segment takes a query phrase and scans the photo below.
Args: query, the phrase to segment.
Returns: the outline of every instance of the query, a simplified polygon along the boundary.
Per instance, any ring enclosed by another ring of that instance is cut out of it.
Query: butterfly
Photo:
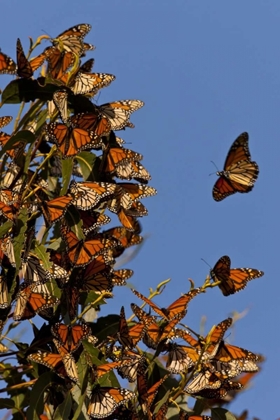
[[[116,368],[121,377],[128,380],[130,382],[135,382],[137,379],[137,375],[140,373],[144,373],[148,367],[146,359],[144,355],[139,355],[139,354],[129,350],[126,350],[122,351],[122,356],[120,365]]]
[[[113,413],[118,406],[124,404],[128,401],[135,398],[135,394],[131,391],[123,388],[103,387],[96,385],[92,391],[91,396],[90,402],[87,412],[90,418],[103,418],[107,417]]]
[[[213,197],[215,201],[220,201],[228,196],[237,192],[246,193],[252,190],[259,173],[259,168],[256,162],[252,161],[248,146],[248,140],[249,138],[248,133],[244,132],[234,142],[231,147],[226,158],[223,171],[217,172],[219,178],[216,182],[213,188]]]
[[[115,76],[111,74],[101,73],[93,73],[83,72],[80,68],[74,79],[72,83],[70,83],[70,87],[74,94],[86,94],[90,93],[94,96],[101,88],[106,87],[113,81],[115,80]]]
[[[149,324],[149,322],[140,323],[136,323],[135,325],[130,328],[128,326],[125,315],[124,307],[122,305],[121,309],[119,323],[119,329],[117,334],[119,342],[126,348],[131,349],[133,349],[141,339],[143,336],[147,327]]]
[[[96,235],[95,239],[87,240],[79,240],[77,236],[70,230],[64,225],[61,228],[61,232],[66,244],[69,259],[72,264],[76,267],[81,266],[85,266],[91,262],[95,258],[99,255],[110,249],[114,248],[117,242],[112,239],[106,239],[100,235]]]
[[[264,275],[264,272],[256,269],[250,268],[242,268],[230,269],[231,259],[227,256],[222,256],[217,262],[214,267],[210,272],[211,277],[215,282],[219,281],[218,287],[220,288],[224,296],[228,296],[237,292],[245,288],[248,282],[253,279],[258,278]]]
[[[43,214],[46,222],[49,226],[50,225],[60,220],[65,214],[69,205],[71,204],[73,200],[72,196],[60,196],[60,197],[47,201],[43,201],[41,202]]]
[[[210,420],[213,418],[209,416],[192,415],[192,414],[190,415],[186,412],[182,410],[180,410],[179,416],[179,420]]]
[[[58,304],[59,303],[59,299],[53,296],[48,293],[48,289],[43,287],[42,285],[23,283],[20,287],[20,289],[16,297],[16,304],[14,312],[13,317],[15,321],[23,320],[32,318],[37,314]],[[43,290],[43,292],[40,291]]]
[[[129,180],[134,179],[139,182],[143,183],[147,183],[150,179],[151,181],[151,176],[144,166],[137,161],[131,161],[117,166],[116,169],[116,176],[121,179],[124,179]]]
[[[106,151],[104,155],[106,160],[105,159],[105,164],[102,168],[104,172],[112,174],[116,172],[117,174],[121,171],[120,167],[121,168],[126,164],[132,161],[139,161],[143,159],[143,155],[140,154],[129,149],[122,148],[118,147],[111,147]]]
[[[55,122],[47,125],[46,130],[46,140],[55,143],[60,151],[64,158],[70,158],[76,156],[80,151],[91,148],[98,148],[101,144],[93,131],[88,131],[81,128]]]
[[[230,390],[231,391],[235,391],[235,392],[243,388],[242,384],[238,382],[234,382],[227,379],[227,380],[223,381],[220,388],[218,389],[204,389],[197,393],[195,394],[198,396],[209,399],[221,400],[222,403]]]
[[[133,207],[133,203],[141,198],[156,195],[157,192],[155,188],[141,184],[125,183],[117,183],[116,186],[116,190],[113,199],[108,202],[108,209],[114,213],[118,213],[121,207],[125,210],[129,210]],[[140,215],[138,210],[136,207],[137,215]]]
[[[125,280],[129,279],[134,274],[133,270],[127,269],[122,269],[118,270],[114,270],[110,272],[112,284],[115,286],[121,286],[126,285],[126,284]]]
[[[0,128],[2,128],[9,124],[12,121],[13,117],[11,116],[2,116],[4,117],[0,117]],[[0,51],[0,55],[1,57],[1,53]]]
[[[159,315],[165,319],[170,321],[177,317],[180,321],[184,317],[187,311],[187,307],[190,301],[196,296],[201,293],[202,290],[199,288],[191,290],[189,293],[184,294],[176,300],[170,305],[166,308],[160,308],[153,302],[134,289],[131,291],[138,297],[146,303]]]
[[[91,329],[86,324],[69,326],[61,323],[57,323],[51,327],[51,331],[53,335],[67,351],[69,353],[75,352],[80,345],[82,340],[86,339],[91,333]]]
[[[123,227],[115,227],[110,229],[103,232],[104,235],[109,238],[112,237],[118,240],[119,241],[119,245],[113,250],[113,257],[116,258],[120,256],[124,251],[126,249],[132,246],[140,244],[143,240],[143,237],[137,234],[133,233],[129,231]]]
[[[97,111],[96,112],[80,113],[74,115],[69,118],[69,121],[72,125],[81,129],[88,130],[92,131],[97,138],[108,135],[111,130],[111,125],[108,119]],[[104,145],[100,139],[100,146]]]
[[[108,119],[111,125],[111,130],[120,130],[127,126],[130,126],[129,118],[131,114],[140,108],[144,106],[144,102],[137,100],[123,100],[114,102],[107,103],[97,107],[100,113]]]
[[[168,358],[166,364],[167,370],[174,374],[179,374],[183,372],[187,372],[189,368],[193,366],[194,364],[198,362],[199,358],[199,354],[194,348],[185,346],[179,345],[175,343],[170,343],[168,347]]]
[[[2,263],[4,259],[5,261],[5,255],[8,259],[9,263],[10,264],[15,267],[16,265],[15,257],[14,253],[14,249],[12,241],[10,237],[6,237],[2,239],[0,239],[0,263]]]
[[[61,120],[64,122],[62,123],[66,123],[68,119],[68,105],[67,107],[68,94],[66,90],[64,89],[60,89],[62,90],[57,90],[53,95],[53,101],[55,105],[59,112]]]
[[[94,260],[89,263],[78,275],[77,282],[80,290],[88,292],[92,291],[101,293],[105,291],[111,291],[113,287],[110,276],[111,267],[111,263],[105,253],[97,256]]]
[[[157,349],[159,344],[170,338],[174,337],[174,329],[180,320],[179,318],[175,318],[168,322],[164,322],[160,324],[156,322],[156,318],[153,316],[148,315],[148,314],[135,304],[131,304],[132,310],[139,320],[143,323],[148,326],[145,333],[143,337],[143,341],[145,345],[146,345],[150,348]]]
[[[88,210],[92,209],[97,206],[99,202],[105,198],[114,194],[116,189],[116,184],[113,184],[101,182],[84,182],[78,183],[72,180],[69,187],[69,192],[73,198],[73,205],[77,208],[81,210]]]
[[[0,277],[0,309],[4,309],[8,307],[9,306],[8,287],[7,280],[2,274]]]
[[[117,215],[122,225],[129,231],[131,231],[137,233],[139,224],[136,218],[136,217],[140,217],[145,216],[148,214],[148,210],[146,208],[141,202],[137,201],[132,203],[132,205],[130,209],[124,210],[121,206],[117,211]]]
[[[18,74],[19,77],[26,78],[30,78],[33,76],[33,72],[39,68],[42,65],[46,58],[44,53],[40,54],[39,56],[35,57],[29,61],[28,60],[25,55],[22,46],[21,41],[17,38],[17,45],[16,49],[17,55],[17,65],[12,58],[1,52],[0,53],[0,74]]]
[[[80,24],[72,27],[66,30],[60,34],[55,38],[52,39],[53,46],[59,49],[64,49],[64,50],[80,56],[83,51],[83,39],[88,33],[91,29],[91,24]]]
[[[55,371],[55,373],[64,379],[68,377],[74,382],[78,382],[78,374],[74,358],[67,352],[63,348],[60,343],[56,341],[56,346],[59,350],[59,353],[51,353],[39,351],[37,353],[31,354],[26,357],[30,360],[37,363],[42,364]]]
[[[50,274],[46,271],[42,265],[42,264],[38,258],[30,255],[22,261],[20,277],[23,279],[26,284],[29,284],[33,283],[42,284],[46,282],[46,281],[50,279]]]
[[[83,210],[85,211],[80,210],[79,213],[80,218],[83,224],[82,228],[85,235],[86,235],[90,232],[97,229],[101,226],[110,223],[111,219],[106,215],[102,213],[97,212],[91,209],[89,210]]]
[[[221,387],[222,383],[222,382],[218,376],[207,367],[203,366],[198,374],[189,382],[185,388],[185,391],[190,394],[195,394],[207,388],[208,389],[217,389]]]
[[[232,318],[227,318],[218,324],[213,326],[208,334],[205,338],[200,336],[198,340],[193,337],[187,332],[183,330],[177,329],[175,331],[176,336],[180,336],[182,338],[192,347],[196,349],[200,356],[203,350],[202,360],[207,360],[213,358],[217,353],[220,344],[223,338],[225,333],[232,324]]]
[[[145,414],[149,412],[153,403],[158,392],[159,388],[162,384],[169,376],[169,374],[167,374],[155,383],[151,386],[153,387],[148,388],[147,379],[145,374],[140,372],[137,376],[137,382],[138,400],[141,406],[144,413]]]

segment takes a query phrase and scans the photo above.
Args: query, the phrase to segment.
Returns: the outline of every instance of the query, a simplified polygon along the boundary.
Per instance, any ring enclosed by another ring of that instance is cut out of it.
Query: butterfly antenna
[[[204,263],[210,267],[211,270],[212,268],[207,261],[202,258],[200,259],[204,262],[206,262]]]
[[[212,161],[210,161],[215,167],[217,170],[218,172],[219,170],[216,164]],[[217,173],[215,172],[211,173],[210,172],[209,176]]]

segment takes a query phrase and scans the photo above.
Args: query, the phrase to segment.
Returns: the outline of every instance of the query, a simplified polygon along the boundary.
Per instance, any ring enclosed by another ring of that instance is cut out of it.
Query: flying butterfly
[[[214,267],[210,272],[211,278],[216,282],[221,282],[217,285],[221,290],[224,296],[228,296],[237,292],[245,288],[248,282],[253,279],[258,278],[264,275],[264,272],[256,269],[250,268],[238,268],[230,269],[231,259],[227,256],[222,256],[217,262]]]
[[[113,413],[118,406],[124,404],[135,397],[134,392],[123,388],[103,387],[96,385],[92,391],[90,401],[87,412],[90,418],[103,418],[107,417]]]
[[[244,132],[235,140],[230,149],[226,158],[223,171],[217,172],[218,178],[213,188],[213,197],[215,201],[220,201],[237,192],[246,193],[252,190],[259,173],[259,168],[256,162],[251,161],[251,156],[249,151],[248,142],[249,138],[248,133]]]

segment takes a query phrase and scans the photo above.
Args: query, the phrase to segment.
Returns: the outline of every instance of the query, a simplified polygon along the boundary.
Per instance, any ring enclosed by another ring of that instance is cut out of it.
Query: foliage
[[[262,276],[262,271],[251,269],[230,269],[230,259],[226,256],[219,260],[202,286],[197,289],[194,285],[167,308],[160,308],[151,301],[158,294],[162,293],[169,280],[163,282],[146,297],[132,289],[143,305],[131,304],[133,315],[127,320],[124,309],[120,307],[120,316],[113,314],[93,320],[92,309],[98,310],[112,298],[114,287],[123,287],[133,274],[131,269],[114,270],[115,262],[129,246],[139,246],[143,240],[139,218],[148,214],[140,199],[156,194],[156,190],[148,185],[150,174],[141,163],[142,155],[124,147],[124,141],[114,133],[132,127],[130,115],[144,105],[140,100],[118,101],[98,106],[91,100],[101,88],[108,86],[116,77],[110,74],[92,73],[93,59],[82,63],[80,59],[95,48],[83,41],[90,29],[90,25],[82,24],[69,29],[50,41],[52,45],[35,57],[29,58],[47,35],[31,41],[27,56],[17,40],[17,62],[0,51],[0,73],[18,76],[2,91],[2,104],[19,104],[19,111],[11,134],[1,132],[0,199],[0,250],[1,272],[0,283],[1,357],[1,377],[6,385],[2,390],[1,407],[10,411],[12,419],[85,419],[89,418],[124,419],[235,419],[233,415],[222,407],[234,398],[258,371],[262,356],[226,343],[222,338],[234,320],[229,318],[214,326],[204,338],[182,323],[190,302],[209,288],[218,286],[226,296],[244,288],[250,279]],[[20,337],[11,339],[14,328],[23,326],[25,320],[30,320],[34,337],[31,343],[22,342]],[[121,225],[106,229],[102,227],[111,221],[107,211],[117,215]],[[13,117],[0,117],[1,129],[9,124]],[[130,383],[125,389],[119,385],[120,377]],[[196,399],[194,407],[190,408],[187,401],[190,396]],[[41,75],[37,78],[33,75],[42,65]],[[211,408],[211,417],[200,415]],[[149,313],[143,310],[144,305],[149,305]]]

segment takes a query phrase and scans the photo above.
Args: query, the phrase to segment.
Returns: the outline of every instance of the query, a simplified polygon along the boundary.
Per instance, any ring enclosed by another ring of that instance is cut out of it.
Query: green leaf
[[[11,409],[15,407],[15,403],[12,399],[6,398],[0,398],[0,409],[5,409],[3,408]]]
[[[30,79],[18,79],[9,83],[4,90],[2,94],[2,103],[13,104],[18,104],[24,102],[34,101],[37,99],[41,99],[42,101],[53,100],[53,93],[60,88],[55,85],[50,84],[42,85],[40,80],[40,85],[37,80]]]
[[[101,317],[97,319],[97,322],[93,324],[93,334],[97,336],[98,337],[100,341],[107,339],[108,336],[112,336],[116,334],[118,332],[119,328],[119,319],[120,319],[119,315],[114,315],[112,314],[105,317]]]
[[[30,404],[26,414],[27,414],[27,420],[39,420],[39,416],[43,413],[44,407],[44,393],[52,383],[56,383],[53,372],[47,372],[41,375],[40,375],[38,379],[32,389],[30,396]]]
[[[96,159],[96,155],[90,152],[84,151],[79,153],[76,157],[76,159],[80,167],[82,173],[85,180],[90,180],[94,181],[94,179],[91,179],[92,171],[93,166]]]
[[[1,224],[0,231],[0,238],[1,238],[12,228],[13,224],[13,222],[12,221],[9,221],[5,222],[2,226]]]
[[[211,411],[212,420],[236,420],[236,418],[232,413],[225,409],[221,408],[213,408]]]
[[[71,159],[63,159],[61,160],[62,164],[62,187],[60,193],[61,196],[66,194],[69,186],[70,180],[72,175],[73,165],[73,158]]]
[[[27,229],[28,212],[28,208],[21,208],[17,220],[17,226],[16,224],[17,232],[16,237],[13,242],[14,247],[14,251],[17,269],[20,269],[19,268],[21,264],[21,254],[25,240],[25,233]]]
[[[53,418],[53,420],[55,420],[68,419],[70,415],[72,407],[72,397],[70,391],[68,391],[65,397],[63,402],[59,405],[55,411]]]
[[[37,243],[36,242],[34,252],[41,261],[42,259],[42,263],[45,270],[49,270],[50,269],[52,265],[50,262],[49,258],[49,254],[46,250],[45,246],[41,245],[40,245]]]

